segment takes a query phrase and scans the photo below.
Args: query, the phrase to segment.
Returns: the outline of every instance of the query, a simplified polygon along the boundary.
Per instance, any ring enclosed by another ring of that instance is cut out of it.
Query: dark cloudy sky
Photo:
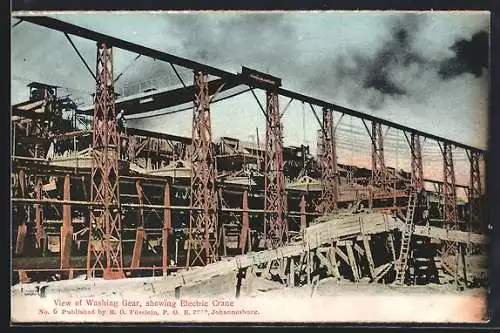
[[[489,74],[489,14],[485,12],[439,12],[417,13],[365,12],[294,12],[282,13],[202,12],[196,13],[116,14],[60,14],[51,16],[127,40],[238,73],[242,65],[265,71],[282,78],[284,87],[461,142],[482,148],[486,148]],[[44,81],[68,88],[67,92],[77,96],[91,92],[94,88],[91,78],[62,33],[52,31],[24,22],[12,29],[12,93],[13,103],[26,99],[25,85],[32,80]],[[247,139],[255,134],[255,126],[264,133],[264,123],[257,105],[249,93],[212,107],[215,136],[227,135]],[[126,69],[118,84],[118,89],[131,89],[140,82],[160,77],[169,82],[176,80],[168,65],[142,57],[133,62],[135,55],[118,49],[115,53],[115,75]],[[308,106],[305,111],[300,103],[294,101],[284,117],[285,143],[314,145],[317,126]],[[187,113],[135,121],[134,125],[189,136],[190,117]],[[95,68],[95,43],[73,37],[75,43],[91,66]],[[344,131],[363,131],[360,121],[344,118],[341,124]],[[189,71],[180,71],[187,80],[191,80]],[[390,132],[388,141],[401,134]]]

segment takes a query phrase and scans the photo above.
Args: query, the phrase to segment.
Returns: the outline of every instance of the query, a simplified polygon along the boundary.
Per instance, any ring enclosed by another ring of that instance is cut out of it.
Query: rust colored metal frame
[[[457,201],[455,181],[455,175],[452,150],[451,144],[447,143],[443,143],[443,145],[440,144],[441,151],[443,156],[443,197],[444,201],[443,210],[443,227],[448,230],[458,230],[457,215],[457,208],[456,210]],[[442,264],[449,269],[454,276],[456,284],[458,281],[458,270],[459,244],[456,242],[444,241],[441,250],[441,258]]]
[[[323,108],[322,119],[322,126],[325,131],[321,131],[321,142],[319,158],[321,169],[321,177],[322,191],[320,203],[320,211],[323,215],[331,213],[337,209],[338,193],[337,162],[336,147],[333,122],[333,112],[331,109]]]
[[[208,75],[201,72],[194,73],[195,90],[192,129],[192,142],[190,155],[191,161],[191,184],[190,207],[198,207],[202,210],[191,210],[190,215],[189,231],[186,267],[209,264],[218,260],[217,235],[217,194],[215,186],[215,164],[212,148],[212,137],[210,107],[210,97],[208,89]]]
[[[283,155],[283,128],[281,122],[279,108],[278,92],[274,90],[266,91],[266,115],[267,119],[266,123],[265,156],[265,185],[264,189],[265,193],[265,224],[264,224],[267,247],[274,248],[282,246],[287,243],[288,226],[285,214],[287,210],[287,199],[285,189],[284,164]]]
[[[411,184],[418,193],[424,188],[424,184],[422,154],[420,139],[419,135],[411,132],[411,141],[410,145],[411,153],[411,175],[412,179]]]
[[[479,162],[480,158],[480,153],[476,151],[470,151],[468,154],[470,165],[470,179],[468,195],[468,199],[470,207],[469,226],[469,231],[483,231],[484,226],[482,222],[483,217],[481,203],[481,195],[482,191],[481,182],[481,178]]]
[[[385,192],[388,190],[387,177],[387,172],[385,163],[383,143],[382,127],[381,123],[373,122],[372,123],[371,137],[372,143],[372,186],[376,187]]]
[[[101,270],[104,279],[113,279],[124,278],[122,251],[121,228],[121,215],[119,197],[119,156],[120,144],[116,124],[115,98],[113,74],[113,56],[112,47],[104,42],[98,42],[97,47],[97,68],[96,72],[97,80],[93,121],[92,165],[91,182],[91,200],[92,206],[90,210],[90,226],[87,265],[87,273],[88,277],[100,275]]]

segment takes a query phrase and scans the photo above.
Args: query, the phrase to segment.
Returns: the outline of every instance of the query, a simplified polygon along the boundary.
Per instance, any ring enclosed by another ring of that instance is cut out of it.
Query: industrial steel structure
[[[486,159],[486,151],[284,89],[279,78],[244,67],[236,74],[125,41],[48,17],[25,16],[19,19],[64,33],[96,81],[93,107],[80,110],[70,99],[57,97],[57,87],[37,82],[30,84],[30,100],[12,107],[12,216],[14,281],[26,282],[50,278],[68,279],[83,272],[89,278],[115,279],[152,274],[169,275],[172,271],[216,263],[221,259],[254,252],[268,267],[289,284],[310,283],[315,275],[328,274],[359,281],[366,273],[373,282],[420,283],[454,281],[459,287],[486,280],[472,259],[484,257],[485,233],[483,207],[484,195],[481,183],[481,163]],[[266,129],[263,147],[231,138],[223,138],[217,143],[212,136],[211,105],[220,93],[241,86],[249,88],[265,117]],[[129,99],[120,98],[115,91],[113,53],[114,49],[122,49],[169,63],[182,84],[182,88],[165,91],[151,91]],[[190,138],[132,128],[122,129],[116,111],[118,107],[128,114],[144,113],[189,102],[194,103]],[[284,147],[282,118],[285,108],[280,112],[279,95],[308,104],[319,125],[317,158],[307,159],[308,147]],[[361,119],[371,141],[371,170],[338,165],[336,129],[344,114]],[[410,151],[410,173],[400,172],[388,166],[384,154],[383,126],[404,132]],[[426,190],[421,142],[423,138],[438,142],[443,157],[443,179],[431,181],[442,188],[442,194]],[[72,42],[69,34],[97,41],[97,69],[93,73]],[[470,164],[470,185],[456,184],[452,151],[456,148],[466,150]],[[193,86],[186,86],[174,66],[193,70]],[[467,187],[468,203],[457,203],[457,187]],[[257,99],[255,88],[266,92],[266,106]],[[91,116],[91,123],[77,124],[78,115]],[[298,242],[309,245],[306,253],[299,249]],[[66,111],[72,111],[72,120],[61,116]],[[322,108],[322,118],[317,115],[315,107]],[[151,98],[151,103],[140,103],[145,98]],[[327,273],[319,269],[325,265]]]

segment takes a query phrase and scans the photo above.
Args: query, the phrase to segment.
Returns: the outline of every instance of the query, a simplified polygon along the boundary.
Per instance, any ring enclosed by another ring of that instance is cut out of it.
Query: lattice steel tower
[[[112,47],[105,42],[98,42],[97,47],[97,68],[96,72],[97,84],[96,90],[93,121],[93,141],[91,153],[92,159],[90,223],[87,263],[87,273],[89,277],[99,275],[102,270],[104,279],[124,278],[123,268],[121,230],[121,215],[119,197],[119,156],[120,142],[116,124],[115,99],[113,72],[113,54]]]
[[[191,184],[190,207],[194,208],[190,214],[189,229],[186,266],[204,265],[216,261],[218,256],[217,241],[217,196],[215,178],[215,169],[212,145],[212,137],[210,107],[210,98],[207,80],[209,76],[201,72],[194,73],[195,90],[192,129],[192,143],[190,155],[191,161]]]

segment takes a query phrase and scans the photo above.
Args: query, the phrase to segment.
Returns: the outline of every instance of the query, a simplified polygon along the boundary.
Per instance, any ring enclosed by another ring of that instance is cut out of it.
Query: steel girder
[[[387,171],[385,163],[383,143],[382,129],[382,125],[376,122],[372,122],[371,138],[372,144],[372,186],[380,188],[382,191],[386,191],[388,189],[387,178]]]
[[[215,164],[212,148],[212,135],[210,109],[210,98],[207,81],[208,75],[200,71],[194,73],[195,90],[192,129],[192,142],[190,155],[191,163],[191,184],[190,207],[198,209],[191,210],[190,216],[186,266],[205,265],[214,262],[218,259],[217,238],[217,196],[215,180]]]
[[[321,131],[321,140],[319,156],[320,160],[322,192],[320,204],[320,212],[323,214],[328,214],[337,209],[338,193],[337,162],[336,148],[333,119],[333,112],[331,109],[323,108],[322,119],[322,126],[324,131]]]
[[[267,247],[276,248],[287,244],[288,227],[287,220],[285,213],[287,210],[287,199],[285,189],[285,185],[283,151],[283,129],[280,118],[278,92],[275,90],[266,91],[266,128],[265,151],[265,222],[264,226],[267,243]]]
[[[105,42],[98,42],[97,47],[97,68],[96,72],[97,82],[93,122],[93,141],[91,154],[92,158],[91,187],[91,201],[93,205],[90,211],[90,225],[87,264],[87,276],[94,276],[103,270],[103,278],[108,279],[124,278],[122,253],[121,226],[121,212],[119,198],[119,157],[120,143],[116,123],[115,98],[113,74],[113,54],[112,47]]]

